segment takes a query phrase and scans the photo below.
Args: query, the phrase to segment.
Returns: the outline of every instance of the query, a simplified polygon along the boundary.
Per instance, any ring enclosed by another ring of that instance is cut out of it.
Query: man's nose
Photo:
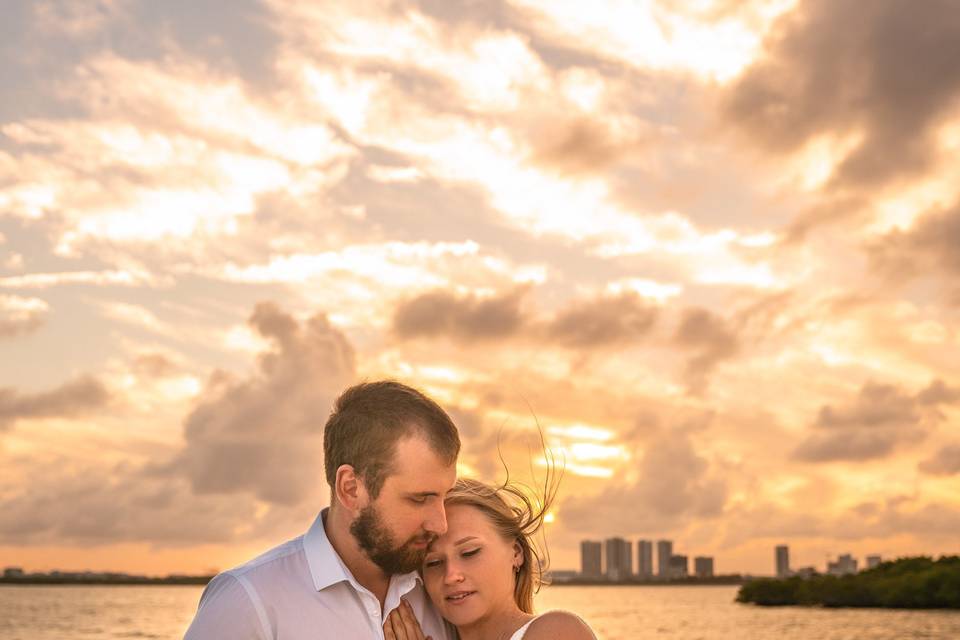
[[[429,532],[438,536],[443,535],[447,530],[447,521],[444,506],[442,501],[437,501],[438,503],[435,509],[431,511],[429,518],[424,524],[424,529]]]

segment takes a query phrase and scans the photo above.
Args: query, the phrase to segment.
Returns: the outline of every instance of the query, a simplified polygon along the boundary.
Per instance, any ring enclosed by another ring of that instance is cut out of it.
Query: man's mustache
[[[413,537],[408,540],[407,544],[417,544],[421,543],[432,544],[438,537],[436,534],[427,533]]]

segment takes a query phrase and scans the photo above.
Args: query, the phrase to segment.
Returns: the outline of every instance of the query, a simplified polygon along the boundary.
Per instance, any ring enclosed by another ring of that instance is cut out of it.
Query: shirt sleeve
[[[201,597],[197,612],[190,626],[185,633],[184,640],[269,640],[270,635],[256,605],[245,587],[238,578],[228,573],[224,573],[215,577],[206,587]]]

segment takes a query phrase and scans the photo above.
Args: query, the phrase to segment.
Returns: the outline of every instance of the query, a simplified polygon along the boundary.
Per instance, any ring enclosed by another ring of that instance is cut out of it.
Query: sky
[[[460,474],[502,482],[501,452],[513,477],[535,484],[545,472],[537,425],[565,471],[546,532],[554,569],[577,569],[582,539],[672,539],[678,553],[715,556],[717,572],[773,573],[775,544],[790,544],[793,566],[818,565],[839,553],[897,555],[960,553],[960,193],[960,14],[951,0],[654,1],[472,0],[155,2],[128,0],[8,1],[0,37],[0,566],[168,574],[223,570],[304,531],[329,498],[322,471],[322,427],[338,392],[358,381],[393,377],[426,391],[453,415],[463,439]]]

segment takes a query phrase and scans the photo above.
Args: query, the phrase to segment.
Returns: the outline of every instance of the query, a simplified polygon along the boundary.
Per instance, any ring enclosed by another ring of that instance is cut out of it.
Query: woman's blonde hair
[[[504,540],[511,543],[516,541],[522,552],[522,563],[515,573],[514,598],[519,608],[526,613],[534,613],[533,596],[545,582],[544,575],[549,567],[549,556],[544,537],[539,545],[536,538],[542,531],[544,520],[556,496],[562,471],[557,474],[557,467],[549,451],[543,442],[541,432],[541,443],[544,449],[547,470],[541,491],[534,490],[522,484],[510,481],[508,468],[507,478],[502,485],[493,485],[475,479],[463,478],[457,480],[453,488],[445,497],[445,505],[468,505],[478,509],[485,515]]]

